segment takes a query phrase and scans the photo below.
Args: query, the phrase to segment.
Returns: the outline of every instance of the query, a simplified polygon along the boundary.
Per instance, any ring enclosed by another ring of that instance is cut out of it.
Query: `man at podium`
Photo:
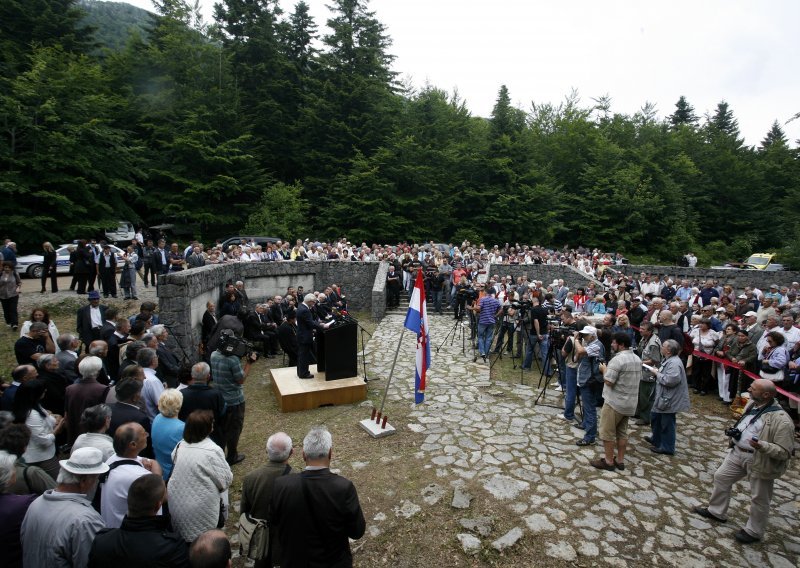
[[[318,300],[313,293],[308,293],[304,298],[297,310],[297,340],[298,344],[297,367],[297,376],[302,379],[311,379],[315,376],[309,372],[309,366],[311,359],[314,346],[314,330],[321,332],[328,328],[333,322],[323,324],[316,318],[312,309]]]

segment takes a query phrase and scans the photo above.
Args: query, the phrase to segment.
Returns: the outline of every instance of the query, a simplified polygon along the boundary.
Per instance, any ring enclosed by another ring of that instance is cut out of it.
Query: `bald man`
[[[723,462],[714,475],[714,487],[707,507],[694,506],[694,512],[708,519],[722,523],[726,522],[732,487],[738,481],[749,475],[751,494],[750,514],[746,525],[734,534],[735,539],[744,544],[752,543],[762,539],[766,529],[774,481],[782,476],[787,469],[793,446],[794,427],[791,419],[775,399],[777,393],[774,383],[769,380],[762,379],[754,381],[749,389],[751,402],[746,406],[742,418],[734,425],[738,433],[730,438],[731,449]]]

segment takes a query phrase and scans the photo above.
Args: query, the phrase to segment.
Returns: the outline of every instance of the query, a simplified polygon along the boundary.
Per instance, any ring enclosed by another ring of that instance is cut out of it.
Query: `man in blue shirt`
[[[496,297],[496,291],[494,287],[489,287],[486,294],[479,303],[478,330],[478,352],[485,362],[491,347],[497,317],[501,311],[502,307],[501,303]]]

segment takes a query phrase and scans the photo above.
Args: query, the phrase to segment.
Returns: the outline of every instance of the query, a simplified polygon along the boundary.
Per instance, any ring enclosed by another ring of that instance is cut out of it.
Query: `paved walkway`
[[[603,447],[580,448],[574,445],[581,432],[559,418],[556,408],[533,404],[538,392],[526,385],[491,382],[489,364],[473,363],[467,339],[467,356],[462,355],[460,336],[436,350],[454,323],[450,318],[430,316],[433,354],[426,403],[410,410],[407,428],[426,435],[417,455],[434,472],[437,480],[423,490],[418,502],[404,501],[394,513],[407,517],[451,494],[463,531],[452,536],[460,541],[465,554],[475,554],[482,548],[508,549],[528,534],[543,538],[547,556],[566,562],[581,560],[623,566],[641,562],[679,566],[797,566],[800,555],[800,508],[798,504],[798,464],[776,484],[768,533],[764,542],[744,547],[733,540],[733,532],[746,521],[749,500],[747,485],[738,483],[727,525],[712,524],[688,510],[707,499],[714,471],[724,458],[726,442],[722,432],[730,420],[687,413],[679,417],[677,455],[673,458],[652,454],[641,438],[650,430],[632,427],[630,452],[623,472],[601,472],[588,465],[588,459],[598,456]],[[382,320],[366,350],[372,373],[387,378],[404,318],[393,314]],[[388,399],[413,405],[414,336],[406,331]],[[493,532],[492,521],[468,509],[472,497],[491,499],[506,507],[515,527],[501,535]]]

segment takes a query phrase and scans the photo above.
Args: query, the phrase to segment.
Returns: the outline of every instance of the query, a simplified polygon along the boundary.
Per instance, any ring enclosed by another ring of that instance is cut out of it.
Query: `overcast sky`
[[[427,83],[452,92],[456,88],[475,116],[490,116],[500,85],[507,84],[513,101],[527,111],[532,103],[559,102],[575,88],[587,106],[598,96],[610,95],[614,112],[633,114],[647,101],[654,103],[660,116],[670,115],[679,96],[684,95],[700,116],[713,111],[720,100],[728,101],[748,145],[758,145],[776,118],[795,147],[800,136],[800,119],[784,125],[800,108],[800,74],[798,70],[800,3],[796,0],[693,0],[653,1],[615,0],[566,2],[527,0],[372,0],[369,5],[394,42],[389,52],[396,56],[395,71],[418,87]],[[306,0],[322,34],[326,33],[327,0]],[[200,0],[207,22],[212,22],[214,0]],[[153,10],[151,0],[127,0],[132,4]],[[285,12],[292,12],[294,0],[280,0]]]

